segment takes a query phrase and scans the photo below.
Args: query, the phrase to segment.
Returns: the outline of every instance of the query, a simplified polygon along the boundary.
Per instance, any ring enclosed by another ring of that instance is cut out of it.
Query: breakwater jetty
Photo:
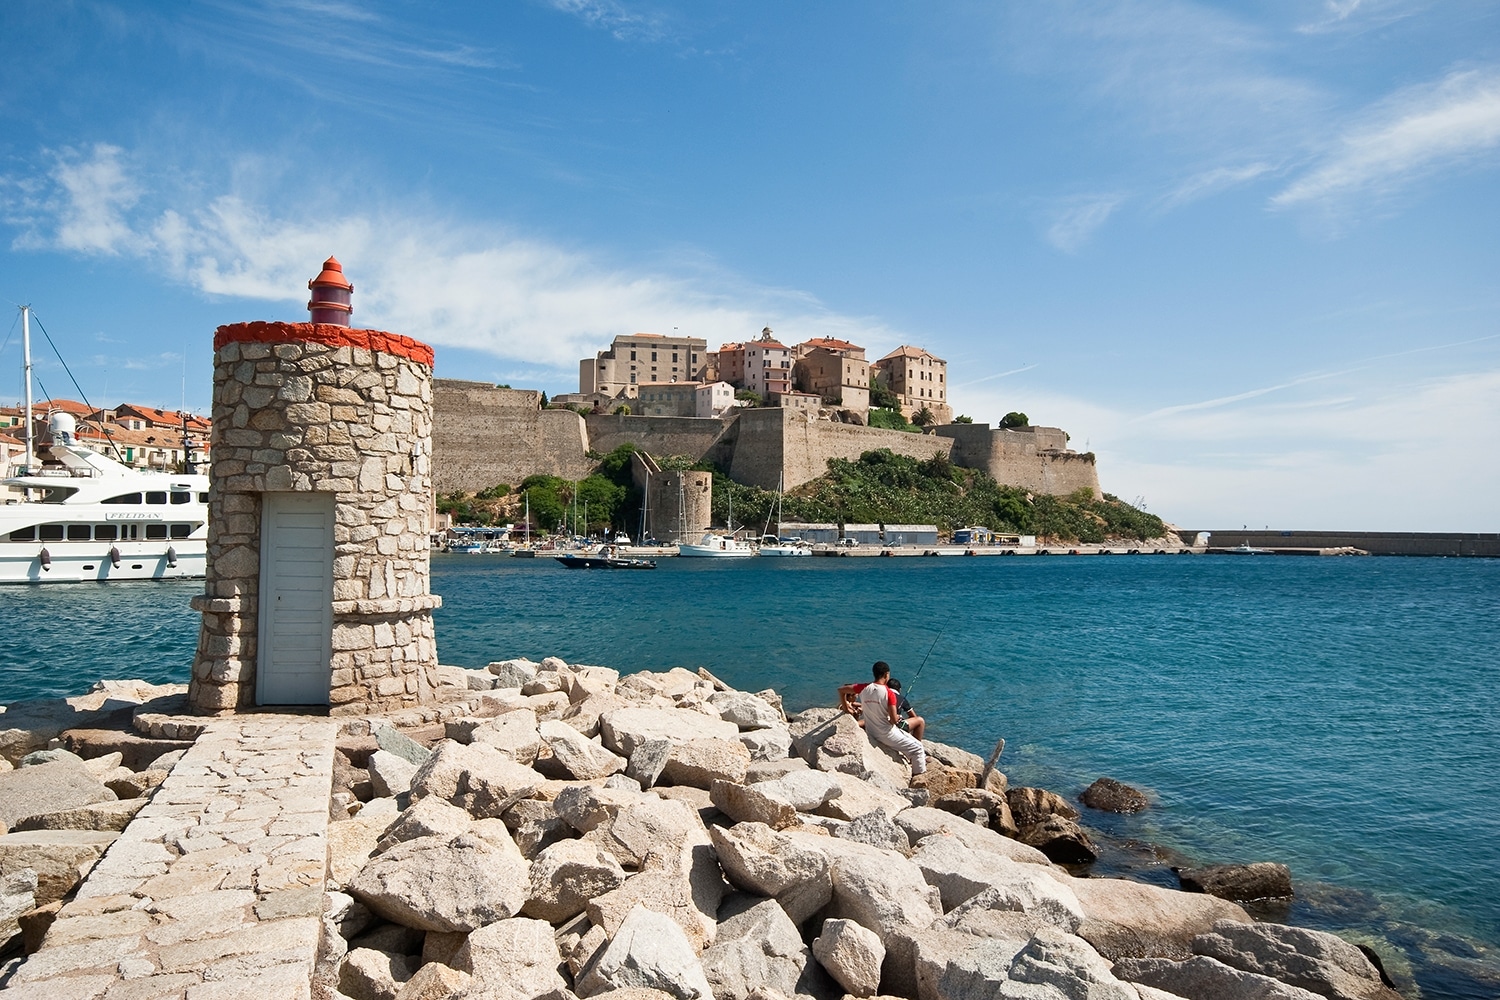
[[[1373,555],[1500,557],[1500,533],[1454,532],[1389,532],[1218,529],[1208,532],[1210,548],[1220,550],[1241,546],[1261,548],[1284,554],[1300,554],[1322,550],[1354,549]],[[1196,531],[1180,531],[1182,539],[1191,541],[1204,532]]]
[[[117,684],[73,705],[13,706],[6,715],[34,726],[7,732],[0,806],[17,829],[68,830],[105,844],[101,856],[46,865],[49,849],[29,846],[30,867],[16,867],[19,832],[0,837],[10,917],[28,952],[0,971],[11,996],[28,997],[305,997],[563,1000],[629,993],[633,1000],[731,1000],[900,996],[912,1000],[959,1000],[973,996],[1147,1000],[1238,996],[1394,999],[1397,995],[1363,951],[1331,934],[1253,921],[1236,899],[1287,891],[1279,865],[1256,865],[1186,874],[1199,893],[1079,874],[1092,849],[1084,811],[1047,789],[1011,787],[1003,771],[966,750],[928,741],[928,772],[916,777],[837,708],[814,708],[788,716],[776,691],[736,691],[704,670],[630,673],[549,660],[499,660],[477,671],[443,666],[431,704],[339,719],[273,711],[210,719],[187,715],[183,691]],[[1084,797],[1084,809],[1136,810],[1149,802],[1118,783],[1100,781]],[[17,912],[27,892],[39,892],[38,868],[48,870],[49,903]],[[54,797],[37,799],[42,770]],[[59,801],[60,786],[87,804]]]

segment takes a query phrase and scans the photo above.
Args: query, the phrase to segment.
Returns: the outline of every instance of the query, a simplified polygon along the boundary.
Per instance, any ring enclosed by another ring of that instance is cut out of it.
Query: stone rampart
[[[710,460],[728,467],[729,457],[722,448],[727,433],[742,411],[736,410],[722,418],[660,417],[637,415],[591,414],[585,420],[589,447],[597,453],[605,454],[628,442],[658,458],[673,455],[687,456],[697,460]]]
[[[539,392],[495,388],[484,383],[437,379],[434,391],[438,421],[434,434],[435,488],[440,493],[481,490],[502,483],[515,487],[525,476],[541,471],[574,480],[590,474],[595,465],[586,452],[607,453],[628,442],[655,456],[679,455],[720,465],[737,482],[773,490],[783,483],[789,489],[825,473],[829,458],[856,460],[863,452],[883,448],[920,460],[947,454],[958,464],[984,469],[1001,482],[1044,493],[1065,494],[1084,487],[1099,493],[1093,457],[1066,451],[1067,435],[1058,428],[1035,427],[995,431],[985,424],[955,424],[938,427],[935,434],[918,434],[815,419],[814,415],[785,408],[736,409],[720,418],[664,417],[598,413],[583,417],[567,409],[541,410]]]
[[[1067,434],[1059,428],[1041,427],[993,429],[986,423],[944,425],[936,428],[936,434],[953,442],[951,457],[954,462],[965,467],[983,469],[999,483],[1051,495],[1066,495],[1081,489],[1089,489],[1096,497],[1101,495],[1094,456],[1066,450]]]
[[[854,460],[867,451],[885,448],[897,454],[923,459],[950,452],[953,442],[936,436],[813,420],[806,414],[793,410],[765,408],[746,411],[740,416],[730,475],[737,482],[775,490],[784,479],[784,488],[790,489],[825,473],[830,458]]]
[[[433,433],[434,487],[439,494],[460,491],[476,492],[502,483],[514,487],[527,476],[541,471],[574,480],[588,475],[594,464],[587,459],[587,434],[582,417],[571,409],[542,410],[540,391],[502,388],[481,382],[439,379],[433,383],[435,409],[439,417]]]
[[[258,322],[227,325],[216,330],[207,575],[204,594],[192,603],[203,615],[188,699],[197,712],[220,712],[256,705],[263,505],[269,493],[333,495],[331,680],[327,700],[333,711],[396,708],[430,699],[438,663],[430,613],[442,600],[430,595],[426,516],[431,503],[432,349],[406,337],[327,324]]]

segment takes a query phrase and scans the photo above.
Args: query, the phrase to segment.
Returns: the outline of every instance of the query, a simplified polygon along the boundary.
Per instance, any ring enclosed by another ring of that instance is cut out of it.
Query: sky
[[[1069,431],[1073,448],[1095,452],[1103,488],[1187,528],[1500,531],[1500,5],[1492,0],[1366,0],[718,3],[621,0],[120,2],[9,0],[0,13],[0,301],[0,403],[20,399],[19,303],[29,303],[56,350],[34,329],[36,370],[48,395],[209,411],[214,327],[252,319],[305,320],[306,282],[335,254],[355,285],[355,324],[406,333],[436,347],[436,375],[576,392],[578,361],[630,332],[682,333],[720,344],[772,328],[784,343],[831,335],[864,344],[873,358],[910,343],[948,360],[954,410],[994,424],[1009,410]]]

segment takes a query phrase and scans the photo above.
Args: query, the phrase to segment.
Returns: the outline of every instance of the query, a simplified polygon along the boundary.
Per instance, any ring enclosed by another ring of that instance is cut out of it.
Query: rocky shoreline
[[[787,717],[776,691],[738,692],[703,670],[629,674],[550,659],[497,661],[481,671],[443,667],[439,704],[340,722],[333,755],[316,965],[307,970],[309,996],[358,1000],[588,1000],[789,1000],[897,996],[910,1000],[1254,998],[1397,998],[1367,953],[1333,934],[1256,921],[1235,901],[1290,890],[1284,867],[1263,865],[1179,872],[1197,892],[1069,873],[1096,850],[1071,803],[1045,788],[1011,788],[1004,774],[973,753],[928,741],[929,773],[916,779],[836,708],[815,708]],[[60,907],[201,733],[206,720],[182,716],[179,689],[116,681],[62,707],[14,706],[0,718],[0,754],[17,768],[0,773],[0,935],[24,951],[0,970],[3,983],[42,947]],[[1105,779],[1084,795],[1089,807],[1128,811],[1145,805],[1138,792]],[[133,996],[124,980],[91,996]],[[138,891],[134,907],[159,918],[152,900]],[[186,979],[180,990],[149,995],[196,997]]]

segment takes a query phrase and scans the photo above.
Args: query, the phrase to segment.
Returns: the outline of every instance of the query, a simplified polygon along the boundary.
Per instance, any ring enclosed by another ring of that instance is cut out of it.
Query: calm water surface
[[[1361,935],[1387,958],[1392,972],[1430,997],[1500,997],[1500,838],[1495,835],[1495,803],[1500,800],[1500,560],[1177,557],[663,561],[654,573],[568,572],[547,559],[528,561],[488,556],[434,556],[434,589],[446,599],[436,625],[442,662],[472,667],[516,654],[609,665],[624,671],[705,666],[739,688],[777,687],[792,707],[831,703],[837,683],[867,677],[870,662],[885,658],[905,681],[934,738],[986,754],[1000,735],[1008,740],[1002,764],[1014,784],[1040,784],[1070,795],[1105,774],[1149,790],[1154,807],[1133,818],[1087,812],[1083,820],[1121,843],[1134,839],[1166,850],[1112,850],[1106,868],[1173,885],[1167,863],[1279,860],[1291,866],[1300,896],[1288,919]],[[200,582],[0,589],[0,701],[83,690],[99,676],[185,681],[198,626],[186,603]],[[936,638],[936,650],[912,689],[920,662]]]

